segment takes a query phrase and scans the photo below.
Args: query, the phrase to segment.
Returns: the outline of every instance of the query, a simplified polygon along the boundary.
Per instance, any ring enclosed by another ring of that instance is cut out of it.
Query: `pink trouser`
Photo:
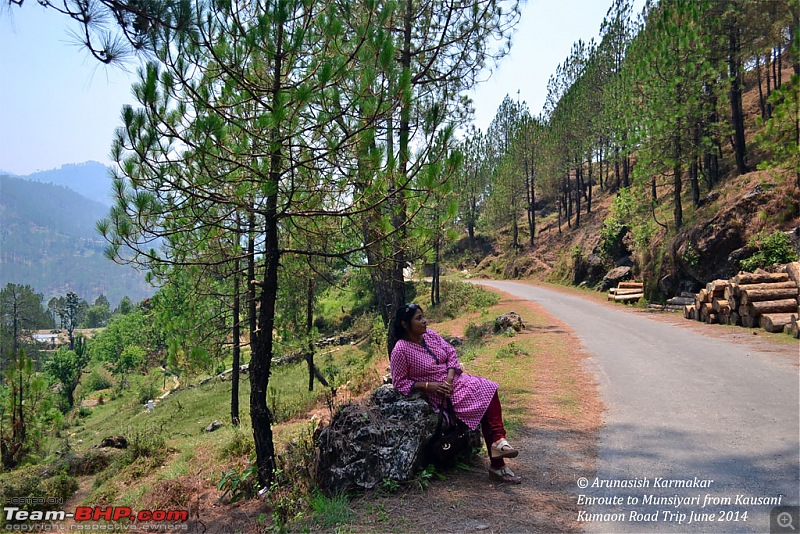
[[[502,414],[502,408],[496,391],[481,421],[482,432],[485,440],[490,459],[491,468],[498,469],[502,467],[506,464],[502,458],[494,459],[491,458],[491,445],[498,440],[506,437],[506,432],[503,425]]]

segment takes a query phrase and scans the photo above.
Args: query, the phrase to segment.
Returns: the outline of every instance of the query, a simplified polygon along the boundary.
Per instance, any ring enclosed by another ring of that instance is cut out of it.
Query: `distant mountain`
[[[136,303],[155,292],[144,280],[144,275],[131,267],[118,265],[105,257],[103,252],[107,244],[95,229],[96,222],[108,214],[109,207],[80,195],[67,187],[0,175],[0,284],[3,288],[7,283],[28,284],[36,291],[44,294],[46,300],[73,291],[91,304],[102,292],[114,307],[126,295]]]
[[[112,203],[110,196],[112,181],[109,168],[95,160],[78,164],[66,164],[58,169],[37,172],[21,177],[27,180],[58,185],[67,187],[87,198],[109,207]]]

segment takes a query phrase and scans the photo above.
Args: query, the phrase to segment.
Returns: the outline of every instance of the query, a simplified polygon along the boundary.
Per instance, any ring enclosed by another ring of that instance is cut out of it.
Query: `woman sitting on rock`
[[[463,372],[454,348],[435,332],[429,329],[421,307],[415,304],[407,304],[399,309],[395,316],[393,326],[396,343],[392,349],[390,358],[393,386],[405,396],[416,390],[424,392],[430,404],[437,409],[445,398],[449,398],[456,416],[473,431],[480,424],[487,447],[490,463],[488,469],[490,480],[518,484],[522,481],[505,464],[505,458],[515,458],[519,453],[507,441],[503,423],[501,406],[497,392],[499,385],[487,379]]]

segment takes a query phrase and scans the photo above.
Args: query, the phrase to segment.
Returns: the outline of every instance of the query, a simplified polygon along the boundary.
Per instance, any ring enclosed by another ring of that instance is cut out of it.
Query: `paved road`
[[[797,506],[800,502],[800,347],[771,351],[751,344],[707,337],[688,328],[672,325],[634,312],[525,283],[502,281],[475,281],[536,302],[571,327],[581,339],[607,409],[600,435],[597,473],[586,473],[587,488],[580,488],[584,481],[576,481],[576,497],[581,505],[586,532],[770,532],[770,514],[775,504]],[[782,516],[784,532],[792,532],[787,521],[800,533],[795,509],[789,510],[794,516]]]

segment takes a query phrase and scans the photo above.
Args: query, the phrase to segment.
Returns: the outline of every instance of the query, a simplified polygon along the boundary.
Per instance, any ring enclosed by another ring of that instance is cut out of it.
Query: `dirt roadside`
[[[529,375],[524,404],[514,408],[523,412],[523,425],[509,433],[509,439],[521,452],[518,458],[507,463],[524,479],[520,486],[498,485],[490,482],[485,470],[486,458],[479,458],[471,471],[449,471],[445,480],[432,482],[426,490],[411,488],[390,494],[374,493],[355,499],[351,504],[356,517],[349,525],[349,532],[407,532],[411,533],[490,532],[516,533],[531,532],[581,532],[580,524],[576,521],[578,509],[574,493],[577,477],[591,476],[595,467],[598,430],[601,425],[602,407],[595,382],[584,366],[585,355],[572,332],[537,304],[504,294],[492,311],[499,313],[514,311],[522,316],[527,328],[512,340],[520,345],[529,339],[539,348],[534,355],[518,357],[519,372]],[[462,335],[468,319],[434,326],[455,335]]]

